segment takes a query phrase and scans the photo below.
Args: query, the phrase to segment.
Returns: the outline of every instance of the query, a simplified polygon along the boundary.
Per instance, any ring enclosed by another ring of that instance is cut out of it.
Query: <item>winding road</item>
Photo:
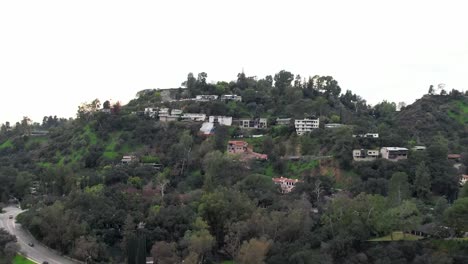
[[[46,261],[50,264],[75,264],[79,263],[66,258],[62,256],[56,252],[44,246],[30,235],[30,233],[26,231],[22,228],[20,224],[16,223],[16,219],[17,215],[24,211],[15,206],[10,206],[3,209],[5,212],[0,214],[0,228],[4,228],[6,230],[10,233],[16,236],[18,242],[21,247],[21,251],[26,253],[28,258],[33,261],[40,264]],[[35,245],[33,247],[29,246],[28,243],[32,243]]]

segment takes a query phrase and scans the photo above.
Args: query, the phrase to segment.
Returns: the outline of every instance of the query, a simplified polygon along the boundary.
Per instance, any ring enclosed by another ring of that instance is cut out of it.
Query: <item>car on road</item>
[[[42,264],[49,264],[49,262],[47,261],[43,261]]]
[[[13,215],[9,215],[9,219],[13,219]]]
[[[30,247],[34,247],[34,243],[30,242],[28,244]]]

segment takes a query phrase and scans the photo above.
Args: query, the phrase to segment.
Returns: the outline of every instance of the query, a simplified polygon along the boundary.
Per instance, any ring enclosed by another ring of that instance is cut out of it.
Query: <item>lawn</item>
[[[2,150],[8,148],[12,148],[13,146],[13,144],[11,140],[8,140],[6,141],[0,145],[0,150]]]
[[[13,263],[14,264],[34,264],[36,263],[29,260],[22,256],[18,255],[14,258]]]
[[[394,241],[402,241],[400,240],[414,241],[422,239],[424,237],[414,235],[412,234],[402,234],[404,233],[400,231],[397,231],[393,232],[393,241],[391,235],[389,235],[381,237],[368,240],[368,241],[375,242]]]
[[[457,121],[461,124],[465,124],[468,123],[468,105],[466,102],[459,100],[456,104],[456,109],[450,110],[449,110],[448,114],[451,118],[456,120]]]

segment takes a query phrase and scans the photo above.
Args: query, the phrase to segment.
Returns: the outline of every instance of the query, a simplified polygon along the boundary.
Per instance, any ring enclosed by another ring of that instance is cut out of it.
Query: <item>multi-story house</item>
[[[372,150],[360,149],[357,149],[353,150],[353,160],[358,161],[371,161],[376,160],[379,156],[379,150]]]
[[[237,95],[230,94],[226,94],[221,96],[221,100],[227,101],[231,100],[229,101],[240,101],[238,102],[242,101],[242,97]]]
[[[290,193],[294,188],[298,182],[302,182],[300,180],[296,179],[291,179],[283,177],[279,177],[281,178],[272,178],[273,182],[281,187],[281,192],[284,193]]]
[[[296,131],[298,135],[303,135],[310,132],[314,129],[320,128],[319,127],[319,118],[315,119],[312,119],[307,118],[303,119],[295,120],[295,125]]]
[[[407,148],[397,147],[382,147],[380,151],[382,158],[393,161],[397,161],[405,159],[407,159],[408,155],[408,150]]]
[[[262,129],[267,128],[267,119],[265,118],[257,118],[255,119],[239,119],[239,126],[242,128],[249,128]]]

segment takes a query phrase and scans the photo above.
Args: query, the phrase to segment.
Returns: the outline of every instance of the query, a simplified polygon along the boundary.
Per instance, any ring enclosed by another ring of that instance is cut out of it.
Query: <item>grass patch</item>
[[[394,232],[393,233],[393,241],[391,235],[389,235],[381,237],[368,240],[368,241],[375,242],[398,241],[404,240],[407,241],[416,241],[421,239],[424,237],[414,235],[412,234],[405,234],[401,231],[396,231]]]
[[[92,131],[90,126],[88,124],[85,128],[84,134],[82,135],[87,136],[88,136],[88,137],[90,141],[90,145],[96,145],[97,143],[97,135]]]
[[[53,165],[49,162],[37,162],[36,164],[39,166],[47,169],[51,167]]]
[[[297,162],[289,161],[287,165],[287,172],[286,174],[288,178],[290,178],[297,179],[301,177],[302,173],[309,171],[319,166],[319,161],[317,160],[306,161],[301,161]]]
[[[35,262],[31,261],[28,259],[20,255],[17,255],[13,260],[13,264],[35,264]]]
[[[8,148],[13,148],[13,144],[11,140],[8,140],[6,141],[0,145],[0,150],[2,150]]]
[[[460,100],[456,102],[454,106],[454,109],[448,111],[447,115],[461,124],[467,124],[468,122],[468,103],[464,101]]]

